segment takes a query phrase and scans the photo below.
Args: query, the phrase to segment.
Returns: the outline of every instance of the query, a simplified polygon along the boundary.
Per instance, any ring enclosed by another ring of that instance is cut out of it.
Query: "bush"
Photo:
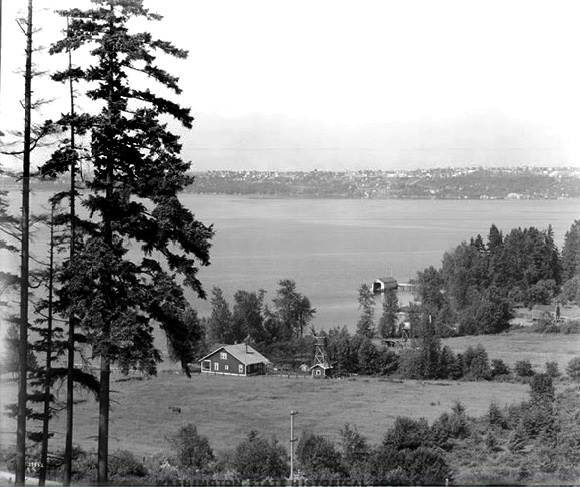
[[[399,360],[399,372],[401,376],[407,379],[418,379],[422,378],[422,355],[420,350],[410,349],[412,350],[406,350],[401,353]]]
[[[332,442],[321,436],[310,433],[305,433],[301,437],[296,450],[296,456],[300,464],[303,471],[310,480],[335,480],[344,478],[346,473],[342,464],[340,453]]]
[[[479,380],[488,380],[492,376],[487,353],[484,347],[480,343],[475,347],[469,347],[463,355],[463,367],[464,375],[472,379]]]
[[[531,363],[527,360],[522,360],[516,362],[514,366],[514,370],[517,376],[524,378],[533,376],[534,372]]]
[[[196,426],[192,424],[187,424],[179,429],[175,434],[167,440],[175,453],[177,464],[182,468],[197,471],[202,471],[206,472],[210,470],[210,465],[215,459],[212,449],[207,438],[198,434]]]
[[[546,305],[550,304],[556,293],[557,287],[555,280],[551,279],[545,280],[540,280],[529,289],[528,293],[527,302],[528,306],[535,304],[539,304]]]
[[[383,445],[397,450],[410,449],[416,449],[422,446],[430,446],[431,442],[430,433],[430,429],[426,420],[422,418],[418,420],[406,417],[397,417],[393,426],[386,433],[383,441]]]
[[[575,276],[568,280],[563,284],[560,296],[562,300],[566,302],[575,304],[580,305],[580,276]]]
[[[567,373],[569,377],[573,380],[577,382],[580,382],[580,357],[576,357],[569,361],[569,362],[566,368]]]
[[[450,478],[450,470],[442,454],[435,450],[430,448],[421,447],[415,450],[406,452],[405,459],[404,469],[412,485],[440,485],[444,484],[446,479]]]
[[[499,359],[493,359],[491,362],[491,375],[494,379],[499,376],[505,376],[510,374],[510,370],[503,360]]]
[[[546,372],[547,375],[553,378],[559,377],[560,375],[559,369],[558,367],[558,363],[554,361],[550,361],[552,362],[546,362],[545,366]]]
[[[489,407],[488,414],[488,420],[490,425],[499,427],[503,429],[507,427],[507,421],[499,407],[495,402],[492,402]]]
[[[461,439],[466,438],[469,434],[469,428],[467,418],[465,413],[465,409],[461,403],[458,402],[453,406],[451,414],[447,413],[443,413],[433,424],[431,428],[430,435],[431,443],[443,449],[447,449],[451,448],[450,439]]]
[[[287,454],[284,448],[274,439],[270,442],[260,437],[257,432],[251,431],[246,439],[239,444],[236,448],[232,460],[232,466],[240,478],[245,480],[256,481],[268,479],[282,479],[288,476],[289,470],[287,459]]]
[[[144,465],[134,457],[133,453],[126,450],[118,450],[109,455],[109,477],[114,480],[126,480],[134,478],[140,478],[147,475],[147,471]]]

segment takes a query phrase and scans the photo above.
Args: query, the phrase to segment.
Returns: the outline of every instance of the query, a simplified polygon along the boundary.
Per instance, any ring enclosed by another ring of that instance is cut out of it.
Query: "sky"
[[[145,5],[165,16],[163,21],[148,25],[135,21],[135,29],[147,29],[189,51],[188,60],[159,59],[164,67],[180,77],[183,92],[177,101],[191,108],[196,120],[192,131],[183,132],[184,154],[196,170],[221,169],[385,169],[448,166],[580,165],[580,139],[577,135],[580,119],[580,28],[580,3],[575,0],[518,1],[417,0],[145,0]],[[22,74],[24,38],[13,19],[24,12],[26,0],[4,0],[3,14],[0,107],[0,130],[6,132],[21,125]],[[49,45],[65,25],[52,10],[84,1],[58,0],[35,0],[38,44]],[[65,88],[45,78],[35,80],[35,95],[55,100],[44,108],[38,118],[63,111]],[[64,65],[66,59],[39,51],[35,56],[37,69],[49,72]]]

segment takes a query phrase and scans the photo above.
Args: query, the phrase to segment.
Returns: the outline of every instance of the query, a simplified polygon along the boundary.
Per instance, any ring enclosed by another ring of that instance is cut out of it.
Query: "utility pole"
[[[298,412],[292,410],[290,413],[290,482],[293,483],[294,479],[294,444],[296,440],[294,437],[294,416],[298,414]]]
[[[17,415],[16,458],[15,486],[21,486],[25,484],[26,419],[27,413],[27,374],[28,342],[28,305],[29,283],[29,231],[30,209],[29,201],[30,191],[30,163],[31,141],[31,107],[32,55],[32,0],[28,0],[28,6],[26,38],[25,91],[24,116],[24,136],[23,159],[22,190],[21,243],[20,301],[19,332],[19,369]]]

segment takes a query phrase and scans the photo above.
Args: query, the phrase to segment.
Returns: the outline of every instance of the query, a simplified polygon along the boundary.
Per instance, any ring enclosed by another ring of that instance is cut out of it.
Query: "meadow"
[[[398,416],[424,417],[431,421],[450,408],[457,400],[465,404],[468,414],[476,416],[486,413],[491,401],[496,401],[500,405],[516,403],[527,397],[528,386],[502,383],[395,381],[389,379],[358,377],[350,379],[317,380],[310,378],[263,376],[242,378],[223,376],[194,375],[192,379],[177,373],[168,371],[156,377],[141,380],[118,377],[112,384],[112,400],[110,450],[127,449],[139,455],[167,452],[166,437],[186,423],[194,423],[202,434],[207,436],[215,450],[230,449],[241,441],[250,430],[254,429],[269,437],[274,436],[286,445],[289,433],[289,414],[292,409],[298,411],[295,421],[297,436],[303,431],[314,431],[336,441],[341,427],[348,423],[356,426],[373,443],[380,442],[385,432]],[[96,449],[97,405],[92,398],[86,398],[85,402],[78,404],[75,411],[75,441],[87,450]],[[14,421],[3,416],[0,443],[4,445],[14,442]],[[16,384],[3,382],[1,394],[4,405],[16,399]],[[64,414],[53,425],[56,432],[53,444],[63,444]],[[181,408],[181,413],[171,412],[170,407]]]
[[[580,335],[576,334],[567,335],[563,334],[540,334],[524,329],[512,331],[498,335],[488,335],[453,337],[442,340],[443,345],[447,345],[456,353],[462,353],[470,346],[482,345],[486,350],[490,360],[501,359],[509,366],[513,366],[517,361],[526,360],[530,361],[535,371],[539,372],[544,371],[545,363],[549,361],[556,361],[561,372],[565,372],[565,367],[571,359],[580,355]]]

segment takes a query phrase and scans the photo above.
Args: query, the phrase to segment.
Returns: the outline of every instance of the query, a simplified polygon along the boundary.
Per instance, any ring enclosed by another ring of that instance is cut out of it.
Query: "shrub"
[[[457,358],[453,352],[448,346],[444,346],[441,350],[439,358],[439,378],[446,379],[458,379],[462,376],[461,365]]]
[[[491,372],[487,353],[484,347],[480,343],[475,347],[468,347],[463,356],[463,365],[464,375],[472,379],[479,380],[488,380],[491,376]]]
[[[368,460],[370,449],[365,438],[358,431],[356,427],[352,427],[347,423],[340,432],[341,437],[342,455],[343,461],[346,467],[348,468],[351,478],[357,476],[352,474],[364,470],[364,465]]]
[[[404,454],[395,449],[391,446],[380,445],[371,453],[369,461],[369,468],[364,484],[371,485],[402,485],[411,484],[410,480],[402,465],[404,461]]]
[[[406,417],[397,417],[393,426],[386,432],[382,445],[390,447],[396,450],[411,449],[415,449],[421,446],[429,446],[431,442],[430,433],[430,429],[427,422],[424,418],[418,419],[414,419]]]
[[[406,350],[401,353],[399,360],[399,372],[402,377],[409,379],[418,379],[422,378],[422,356],[420,350]]]
[[[529,289],[527,302],[530,307],[533,304],[541,304],[545,305],[550,304],[552,300],[555,295],[557,287],[555,280],[551,279],[545,280],[540,280]]]
[[[580,305],[580,276],[575,276],[565,282],[562,286],[560,297],[566,302],[572,303]]]
[[[175,434],[167,439],[175,454],[177,463],[180,467],[197,471],[209,471],[209,466],[215,459],[213,451],[207,438],[198,434],[196,426],[192,424],[187,424],[179,429]]]
[[[491,376],[494,378],[501,376],[510,375],[510,370],[503,360],[499,359],[493,359],[491,362]]]
[[[378,361],[379,365],[379,368],[378,372],[383,375],[389,375],[397,371],[399,367],[399,355],[395,352],[391,350],[384,350],[380,352],[380,356]]]
[[[488,420],[490,425],[499,427],[503,429],[507,427],[507,421],[498,405],[494,402],[491,402],[488,411]]]
[[[546,362],[545,366],[546,372],[547,375],[553,378],[559,377],[560,375],[558,364],[557,362],[553,361],[549,362]]]
[[[534,372],[531,363],[527,360],[522,360],[516,362],[514,366],[514,370],[517,376],[524,378],[533,376]]]
[[[245,480],[256,481],[268,479],[282,479],[288,476],[289,470],[287,460],[287,454],[284,448],[274,439],[270,442],[260,437],[257,432],[251,431],[245,440],[240,443],[236,448],[232,460],[232,466],[240,478]]]
[[[109,475],[111,479],[120,480],[124,480],[134,478],[140,478],[147,475],[147,471],[144,465],[134,457],[133,453],[126,450],[118,450],[109,455]]]
[[[442,454],[435,450],[430,448],[421,447],[415,450],[406,452],[405,459],[404,469],[412,485],[439,485],[444,484],[446,479],[450,477],[450,470]]]
[[[569,362],[566,368],[567,373],[569,377],[573,380],[577,382],[580,382],[580,357],[576,357],[569,361]]]
[[[345,472],[342,463],[340,453],[332,442],[321,436],[310,433],[305,433],[301,437],[296,450],[296,456],[304,472],[309,479],[315,480],[319,480],[323,479],[328,480],[345,478]]]

